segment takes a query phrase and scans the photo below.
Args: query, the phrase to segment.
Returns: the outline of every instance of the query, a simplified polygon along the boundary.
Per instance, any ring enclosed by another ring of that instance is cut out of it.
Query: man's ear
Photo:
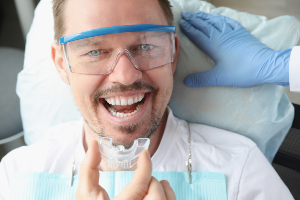
[[[61,45],[55,42],[53,42],[53,44],[51,46],[51,56],[53,61],[55,65],[59,75],[64,82],[69,85],[70,84],[69,81],[67,74],[68,70],[66,64],[66,62],[64,58],[64,53],[62,49]]]
[[[175,49],[174,60],[172,64],[172,70],[173,74],[175,73],[177,62],[179,50],[179,41],[178,36],[175,32],[174,36],[175,40]]]

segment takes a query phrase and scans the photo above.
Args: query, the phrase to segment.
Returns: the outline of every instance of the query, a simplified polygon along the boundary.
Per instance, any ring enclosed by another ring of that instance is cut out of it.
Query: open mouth
[[[105,98],[103,103],[105,108],[114,116],[119,118],[123,118],[132,116],[136,114],[140,109],[143,105],[145,101],[147,94],[145,93],[141,94],[140,94],[129,96],[117,96],[113,97]]]

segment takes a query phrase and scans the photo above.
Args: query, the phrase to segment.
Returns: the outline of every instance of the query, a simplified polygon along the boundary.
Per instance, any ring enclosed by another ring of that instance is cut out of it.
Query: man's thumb
[[[101,159],[101,155],[99,149],[98,142],[96,140],[92,140],[89,145],[85,157],[83,161],[83,165],[88,168],[91,169],[96,169],[98,172],[98,166],[100,165]]]
[[[121,192],[116,199],[126,199],[137,200],[144,199],[148,192],[148,190],[152,175],[152,165],[149,152],[145,150],[140,154],[137,164],[137,168],[134,173],[131,183],[126,186],[125,187]]]
[[[140,184],[147,184],[147,189],[150,182],[152,174],[152,164],[149,152],[147,150],[143,150],[145,151],[142,151],[138,159],[137,166],[137,168],[134,174],[131,182],[133,183]]]
[[[93,196],[101,197],[101,199],[109,199],[109,198],[106,192],[99,184],[99,171],[98,167],[100,163],[101,159],[101,155],[99,150],[97,141],[93,139],[89,144],[88,150],[81,164],[80,169],[79,178],[79,182],[76,196],[76,200],[88,199],[88,197]]]

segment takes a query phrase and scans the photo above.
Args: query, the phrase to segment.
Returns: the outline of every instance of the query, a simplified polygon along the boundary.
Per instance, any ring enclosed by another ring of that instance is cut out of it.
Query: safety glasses
[[[144,71],[160,67],[173,62],[175,51],[175,43],[174,34],[176,31],[174,26],[169,26],[149,24],[139,24],[137,25],[129,25],[109,27],[91,30],[76,34],[60,38],[60,44],[63,45],[63,49],[70,72],[79,74],[98,75],[105,75],[111,73],[121,57],[125,55],[137,70]]]

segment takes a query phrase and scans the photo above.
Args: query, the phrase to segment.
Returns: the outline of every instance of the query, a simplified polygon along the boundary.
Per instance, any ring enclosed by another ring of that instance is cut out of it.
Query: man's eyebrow
[[[166,35],[167,36],[165,32],[161,32],[151,31],[153,32],[148,32],[138,33],[135,35],[136,39],[142,42],[142,41],[144,42],[148,42],[144,39],[158,38],[156,39],[162,40],[166,39]]]
[[[166,33],[164,32],[152,31],[154,32],[151,31],[144,34],[144,35],[148,37],[165,37],[166,35]]]
[[[89,47],[98,47],[104,44],[106,39],[102,38],[103,39],[97,38],[97,40],[94,38],[87,38],[85,39],[74,41],[74,47],[79,49]],[[134,33],[136,39],[139,40],[142,38],[150,38],[154,37],[159,38],[164,38],[166,35],[166,33],[162,32],[156,32],[154,31],[152,32]]]
[[[82,39],[84,40],[80,40],[76,41],[75,46],[77,48],[93,47],[102,45],[103,43],[103,41],[101,40],[94,41],[87,39]]]

